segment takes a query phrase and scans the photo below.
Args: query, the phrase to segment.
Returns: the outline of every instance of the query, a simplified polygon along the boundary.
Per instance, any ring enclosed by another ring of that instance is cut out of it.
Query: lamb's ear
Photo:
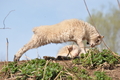
[[[104,36],[101,36],[101,38],[104,38]]]
[[[104,38],[104,36],[99,35],[98,38]]]

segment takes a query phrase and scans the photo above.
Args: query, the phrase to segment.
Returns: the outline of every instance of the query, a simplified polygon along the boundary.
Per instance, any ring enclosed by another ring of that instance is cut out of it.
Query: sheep
[[[69,45],[62,47],[58,52],[57,57],[60,56],[68,57],[73,58],[77,57],[77,55],[78,57],[81,51],[82,50],[78,47],[80,46],[74,45]]]
[[[93,47],[99,44],[100,44],[103,38],[104,37],[100,35],[92,25],[88,23],[81,20],[75,19],[68,19],[70,20],[65,20],[57,24],[53,25],[49,25],[37,27],[33,28],[33,33],[34,33],[31,40],[18,51],[14,56],[14,61],[19,61],[20,57],[27,51],[30,49],[37,48],[44,45],[51,43],[61,43],[71,41],[75,42],[81,49],[82,54],[83,53],[86,53],[85,48],[83,42],[84,40],[88,40],[86,41],[91,45],[89,46]]]
[[[68,45],[63,47],[58,51],[57,56],[58,58],[58,56],[67,57],[73,58],[78,57],[82,54],[80,47],[77,45]],[[86,52],[90,51],[89,50],[89,48],[85,48]]]

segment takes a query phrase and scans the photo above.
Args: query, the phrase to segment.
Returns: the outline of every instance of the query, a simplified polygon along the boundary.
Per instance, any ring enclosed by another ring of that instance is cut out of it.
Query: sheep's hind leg
[[[30,49],[39,47],[39,42],[38,44],[39,40],[38,42],[38,37],[39,36],[33,35],[32,39],[25,45],[14,55],[14,61],[19,61],[20,57],[27,51]]]

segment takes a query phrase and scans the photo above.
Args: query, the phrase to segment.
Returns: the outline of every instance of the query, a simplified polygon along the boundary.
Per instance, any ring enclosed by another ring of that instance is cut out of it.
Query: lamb
[[[77,57],[77,55],[78,57],[81,51],[82,50],[78,47],[80,46],[74,45],[68,45],[66,46],[65,46],[59,50],[58,55],[57,53],[57,57],[60,56],[68,57],[73,58]]]
[[[82,54],[80,47],[77,45],[69,45],[62,47],[58,52],[57,57],[60,56],[64,57],[68,57],[73,58],[81,56],[79,55]],[[85,48],[86,52],[89,51],[89,48]]]
[[[33,28],[33,33],[34,33],[31,40],[18,51],[14,56],[14,61],[19,61],[20,57],[27,51],[30,49],[37,48],[44,45],[51,43],[61,43],[69,41],[72,41],[76,43],[81,48],[81,52],[84,53],[86,53],[84,45],[82,41],[85,40],[89,43],[91,47],[93,47],[101,43],[103,38],[104,37],[100,35],[93,26],[86,22],[76,19],[68,19],[70,20],[66,20],[54,25],[50,25],[37,27]]]

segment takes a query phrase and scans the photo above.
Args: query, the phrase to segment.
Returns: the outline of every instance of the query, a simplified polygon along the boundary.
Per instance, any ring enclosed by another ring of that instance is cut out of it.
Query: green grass
[[[112,78],[106,75],[105,72],[96,71],[94,72],[95,78],[95,80],[112,80]]]
[[[72,63],[72,65],[74,64],[74,66],[65,66],[57,64],[59,63],[54,63],[51,61],[46,60],[42,59],[37,59],[26,62],[19,65],[16,64],[18,63],[12,62],[11,62],[7,65],[4,66],[2,70],[2,74],[3,73],[8,76],[6,77],[8,78],[13,77],[10,75],[14,75],[16,79],[17,80],[25,80],[29,78],[31,78],[37,80],[68,80],[74,80],[72,79],[79,80],[112,80],[112,78],[111,78],[104,73],[106,72],[102,72],[98,71],[94,72],[94,77],[90,75],[90,73],[86,70],[89,69],[94,69],[99,67],[105,63],[105,62],[110,65],[110,67],[114,66],[119,63],[120,63],[119,60],[120,58],[118,57],[114,57],[110,51],[105,49],[101,51],[100,51],[96,49],[90,49],[85,55],[83,54],[80,55],[80,58],[74,59]],[[67,65],[67,63],[65,64]],[[79,66],[76,66],[77,65]]]
[[[57,63],[52,63],[52,62],[41,59],[34,59],[36,60],[32,60],[27,62],[20,65],[15,65],[18,63],[13,62],[9,63],[7,67],[6,65],[2,71],[7,73],[8,74],[9,72],[9,76],[7,77],[10,77],[10,74],[15,74],[16,73],[20,75],[17,75],[17,79],[20,80],[18,79],[24,79],[22,80],[29,78],[29,77],[33,77],[37,80],[41,79],[46,80],[51,79],[51,80],[55,78],[57,75],[62,69],[62,67]],[[21,77],[22,75],[22,78]]]
[[[83,54],[80,55],[80,59],[77,59],[73,60],[73,63],[78,64],[82,64],[84,67],[95,68],[99,67],[100,65],[106,62],[107,63],[111,66],[111,67],[116,65],[116,64],[120,63],[120,61],[117,59],[120,59],[118,56],[117,58],[113,55],[112,54],[109,50],[104,49],[101,51],[100,51],[96,49],[92,49],[88,51],[85,55]]]

